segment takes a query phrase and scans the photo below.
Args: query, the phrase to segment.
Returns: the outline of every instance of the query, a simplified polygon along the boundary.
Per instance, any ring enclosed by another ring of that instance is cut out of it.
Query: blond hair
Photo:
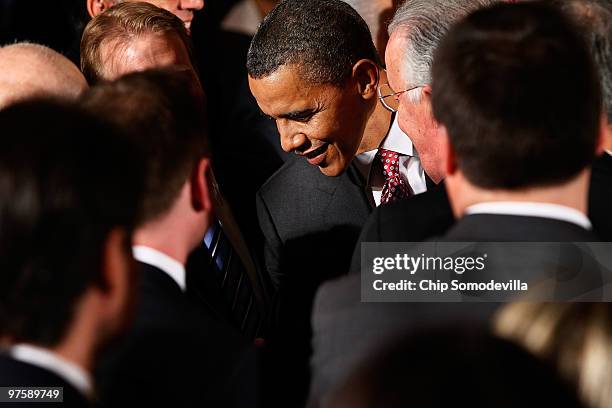
[[[582,400],[589,408],[608,408],[612,399],[612,303],[565,303],[519,302],[505,306],[496,317],[494,328],[497,334],[518,343],[537,356],[551,362],[564,378],[575,385]]]
[[[85,28],[80,47],[81,57],[81,69],[85,77],[90,84],[95,84],[106,77],[105,67],[107,66],[107,61],[103,61],[101,50],[104,44],[113,43],[115,52],[122,50],[124,46],[139,37],[152,34],[168,34],[173,33],[179,36],[185,46],[193,66],[195,67],[190,38],[183,22],[173,14],[168,11],[145,2],[123,2],[115,5],[92,19]]]

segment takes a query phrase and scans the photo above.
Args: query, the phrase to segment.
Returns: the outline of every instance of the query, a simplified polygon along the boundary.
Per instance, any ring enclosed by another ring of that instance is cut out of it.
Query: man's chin
[[[339,176],[344,173],[345,169],[347,168],[335,163],[333,164],[322,166],[318,166],[320,171],[326,176],[331,177],[335,177]]]

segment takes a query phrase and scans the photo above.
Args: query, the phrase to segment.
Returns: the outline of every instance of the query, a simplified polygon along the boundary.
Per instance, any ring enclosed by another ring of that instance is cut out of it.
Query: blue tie
[[[221,224],[217,219],[210,227],[205,236],[203,242],[208,251],[211,266],[215,273],[218,281],[232,313],[236,324],[245,335],[252,339],[256,338],[259,334],[263,321],[261,312],[257,306],[254,295],[253,285],[240,258],[233,248],[231,243],[224,232]]]

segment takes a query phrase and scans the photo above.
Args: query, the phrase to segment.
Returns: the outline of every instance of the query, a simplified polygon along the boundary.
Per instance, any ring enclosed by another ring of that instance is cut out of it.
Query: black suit
[[[604,155],[596,160],[593,165],[589,197],[589,216],[593,224],[595,231],[601,240],[607,242],[612,241],[612,155],[604,153]]]
[[[287,162],[258,192],[257,203],[259,222],[266,239],[265,246],[266,267],[278,289],[275,300],[271,325],[270,350],[273,355],[270,365],[271,390],[266,394],[275,398],[268,404],[298,405],[306,396],[308,377],[308,358],[310,354],[310,319],[312,300],[317,287],[322,281],[346,273],[349,268],[352,251],[361,228],[372,208],[358,171],[352,165],[339,177],[328,177],[321,173],[318,167],[310,165],[302,158],[295,157]]]
[[[255,360],[254,351],[244,343],[236,331],[222,321],[215,319],[209,306],[198,302],[183,292],[174,280],[164,272],[150,265],[142,264],[143,267],[135,319],[128,333],[105,354],[97,374],[97,382],[100,388],[100,398],[103,404],[109,406],[158,406],[193,407],[206,406],[243,407],[256,405]]]
[[[361,268],[361,242],[419,242],[433,237],[442,235],[453,224],[454,220],[444,185],[442,182],[439,186],[430,186],[427,192],[410,198],[379,206],[372,213],[364,225],[354,250],[351,266],[351,273],[359,273]]]
[[[91,405],[84,395],[63,379],[54,373],[45,369],[26,363],[16,360],[7,355],[0,355],[0,387],[63,387],[63,403],[28,403],[24,402],[20,403],[0,403],[1,407],[28,407],[51,406],[74,407],[87,407]]]
[[[458,320],[477,323],[489,319],[498,305],[493,303],[361,303],[361,274],[352,274],[346,277],[323,284],[318,291],[313,308],[313,357],[311,361],[313,380],[311,390],[311,406],[318,406],[322,399],[329,395],[330,390],[345,378],[357,364],[397,335],[418,330],[428,326],[450,323]],[[486,242],[491,241],[586,242],[598,241],[593,233],[573,224],[550,219],[504,215],[470,215],[457,222],[441,240],[447,241]]]

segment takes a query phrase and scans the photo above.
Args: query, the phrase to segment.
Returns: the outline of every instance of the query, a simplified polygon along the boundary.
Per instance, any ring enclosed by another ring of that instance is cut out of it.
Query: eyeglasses
[[[422,85],[415,86],[401,91],[395,92],[388,83],[379,86],[377,90],[379,99],[385,108],[394,113],[398,111],[400,103],[400,97],[403,93],[408,92],[415,89],[423,87]]]

